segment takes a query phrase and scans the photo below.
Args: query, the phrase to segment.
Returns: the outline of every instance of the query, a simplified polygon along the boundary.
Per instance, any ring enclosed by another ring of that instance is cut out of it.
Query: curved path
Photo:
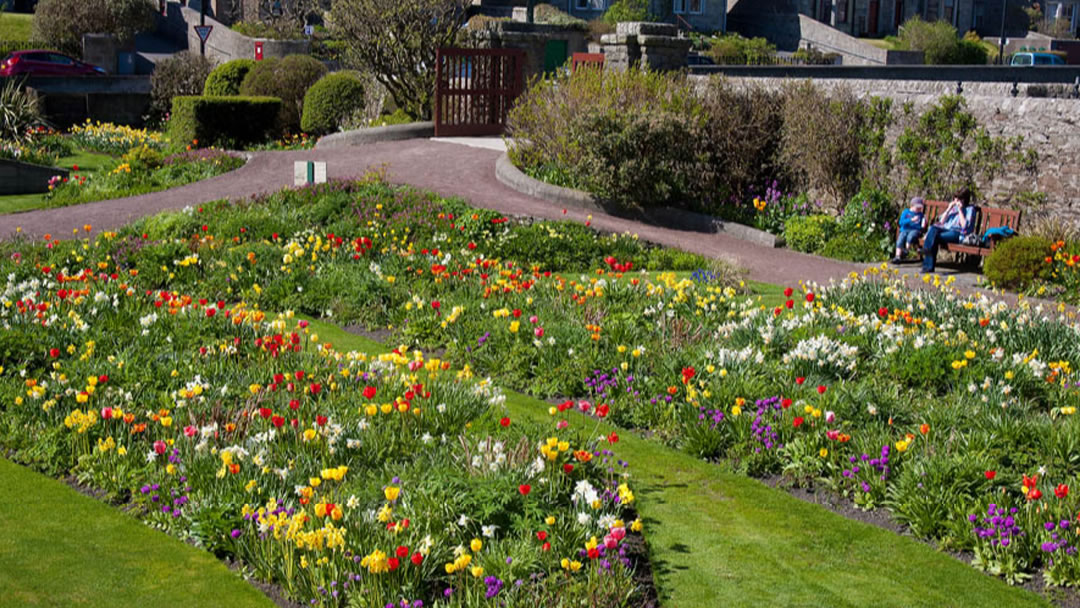
[[[358,178],[370,169],[385,168],[388,180],[430,190],[446,196],[460,196],[472,204],[506,213],[550,219],[587,220],[588,212],[575,209],[564,210],[556,204],[519,193],[498,182],[493,171],[499,151],[424,139],[402,141],[376,143],[346,149],[256,152],[245,166],[232,172],[186,186],[139,196],[0,216],[0,239],[11,238],[19,227],[24,236],[37,239],[48,233],[62,238],[89,223],[95,231],[115,229],[139,217],[223,198],[240,198],[274,191],[293,184],[293,162],[300,160],[325,160],[329,179]],[[866,266],[821,258],[784,249],[769,248],[722,234],[708,234],[657,227],[630,220],[593,212],[590,225],[602,231],[635,233],[645,240],[735,262],[747,271],[752,280],[794,286],[801,280],[824,282],[862,269]]]

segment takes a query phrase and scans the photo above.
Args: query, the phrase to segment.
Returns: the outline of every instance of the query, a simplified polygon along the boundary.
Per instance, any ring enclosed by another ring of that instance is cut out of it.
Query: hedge
[[[277,136],[277,118],[283,102],[278,98],[267,97],[211,96],[179,96],[174,98],[168,132],[171,140],[175,142],[198,140],[200,146],[212,145],[222,147],[237,146],[252,143],[260,143]]]
[[[247,74],[256,64],[255,60],[245,58],[232,60],[217,66],[206,78],[202,94],[208,96],[235,96],[240,94],[240,87]]]
[[[338,72],[325,75],[309,88],[304,98],[301,122],[301,130],[306,133],[321,135],[337,131],[339,127],[355,113],[365,107],[364,84],[356,74],[347,72]]]

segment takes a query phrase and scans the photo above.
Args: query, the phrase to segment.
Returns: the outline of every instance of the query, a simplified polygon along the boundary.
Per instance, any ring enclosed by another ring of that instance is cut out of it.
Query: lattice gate
[[[474,49],[447,48],[436,51],[435,136],[477,136],[502,134],[511,105],[524,89],[523,69],[526,57],[524,51],[519,49]]]

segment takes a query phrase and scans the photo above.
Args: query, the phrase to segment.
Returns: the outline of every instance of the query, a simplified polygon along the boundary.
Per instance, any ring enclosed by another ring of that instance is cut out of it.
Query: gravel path
[[[224,198],[239,198],[270,192],[292,185],[294,160],[325,160],[329,179],[357,178],[370,170],[385,169],[389,181],[431,190],[447,196],[460,196],[474,205],[506,213],[552,219],[589,220],[587,211],[561,208],[555,204],[519,193],[496,181],[494,167],[500,151],[425,139],[366,144],[348,149],[255,152],[243,168],[204,181],[156,193],[60,208],[39,210],[0,216],[0,239],[11,238],[19,228],[25,237],[39,238],[45,234],[64,236],[90,223],[95,231],[114,229],[140,217]],[[867,265],[842,262],[782,249],[769,248],[722,234],[709,234],[663,228],[600,213],[592,213],[591,226],[604,232],[637,233],[642,239],[734,262],[754,280],[784,285],[795,285],[801,280],[824,282],[864,269]],[[973,284],[972,274],[957,276],[960,284]],[[916,273],[918,265],[908,265],[905,270]]]

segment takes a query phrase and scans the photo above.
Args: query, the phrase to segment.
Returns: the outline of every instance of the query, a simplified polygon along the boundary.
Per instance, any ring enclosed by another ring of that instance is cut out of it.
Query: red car
[[[0,62],[0,77],[21,75],[32,76],[69,76],[92,75],[105,75],[106,71],[100,67],[80,61],[64,54],[58,52],[45,50],[25,50],[12,52]]]

